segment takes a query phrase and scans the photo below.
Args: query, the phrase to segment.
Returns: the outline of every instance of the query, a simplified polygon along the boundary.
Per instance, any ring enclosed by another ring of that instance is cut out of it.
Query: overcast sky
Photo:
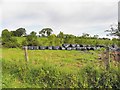
[[[120,0],[118,3],[118,20],[120,23]]]
[[[28,34],[29,33],[32,31],[36,31],[37,33],[42,29],[47,27],[52,28],[55,34],[57,34],[61,31],[63,31],[65,33],[77,35],[82,35],[82,33],[88,33],[92,35],[98,34],[101,37],[105,37],[106,35],[106,33],[104,31],[109,28],[111,24],[117,24],[118,20],[118,2],[119,0],[76,0],[48,0],[50,1],[46,0],[3,0],[1,1],[0,2],[0,14],[1,20],[0,25],[2,25],[0,28],[2,30],[6,28],[10,30],[16,30],[16,29],[21,27],[26,28]]]

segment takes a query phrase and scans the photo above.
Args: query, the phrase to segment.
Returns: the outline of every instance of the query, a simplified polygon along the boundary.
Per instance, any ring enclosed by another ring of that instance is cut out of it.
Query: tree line
[[[94,37],[89,36],[91,35],[87,33],[83,33],[82,36],[77,36],[70,34],[64,34],[64,33],[60,31],[59,34],[53,34],[53,30],[50,28],[43,28],[40,32],[39,30],[39,35],[37,35],[37,32],[33,31],[29,34],[26,33],[26,29],[24,28],[18,28],[17,30],[13,31],[9,31],[8,29],[4,29],[2,32],[2,43],[3,47],[13,48],[20,47],[24,45],[28,45],[29,46],[33,45],[36,46],[36,45],[43,46],[47,45],[48,46],[60,46],[64,43],[75,44],[81,44],[96,45],[100,44],[105,45],[109,45],[116,44],[120,45],[119,38],[120,40],[120,23],[118,23],[118,28],[113,28],[113,26],[108,30],[105,31],[110,32],[109,35],[113,35],[118,36],[118,39],[115,38],[111,40],[107,38],[99,38],[99,36],[97,35],[92,36]],[[23,40],[22,39],[22,43],[18,43],[18,41],[16,37],[22,38],[26,38]]]

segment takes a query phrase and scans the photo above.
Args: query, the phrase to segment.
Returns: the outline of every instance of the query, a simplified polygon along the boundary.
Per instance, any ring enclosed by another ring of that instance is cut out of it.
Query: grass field
[[[89,88],[100,87],[102,88],[107,87],[111,88],[112,87],[119,87],[120,83],[118,79],[119,76],[118,67],[112,63],[111,64],[110,72],[106,72],[103,61],[98,59],[98,54],[102,53],[101,52],[101,51],[69,51],[51,50],[28,50],[29,62],[26,63],[25,59],[24,58],[24,51],[21,49],[4,49],[6,48],[2,49],[2,56],[1,61],[2,59],[2,75],[3,73],[2,82],[2,87],[5,88],[46,88],[53,87],[51,88],[65,87],[69,87],[74,88],[72,87],[79,88]],[[103,77],[103,73],[104,75],[106,77]],[[112,83],[109,81],[110,79],[112,82]],[[116,86],[114,85],[115,83],[116,85]]]
[[[97,43],[97,44],[104,45],[111,45],[116,43],[117,45],[118,41],[108,40],[96,39],[98,40],[94,39],[86,39],[88,40],[84,39],[80,39],[80,40],[82,44],[86,44],[87,46],[87,44],[94,45]],[[45,46],[43,45],[48,46],[49,46],[49,42],[48,38],[44,37],[41,38],[41,37],[36,38],[38,39],[39,44]],[[22,45],[22,42],[27,38],[23,37],[15,37],[20,45]]]

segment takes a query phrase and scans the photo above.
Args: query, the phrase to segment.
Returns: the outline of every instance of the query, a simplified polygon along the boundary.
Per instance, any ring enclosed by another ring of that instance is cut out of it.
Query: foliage
[[[64,40],[64,33],[60,31],[60,32],[57,36],[59,39],[60,37],[60,43],[63,44]]]
[[[10,33],[7,29],[6,29],[2,31],[2,44],[4,47],[13,48],[19,47],[19,45],[16,38],[12,37],[11,31]]]
[[[73,43],[79,44],[92,45],[96,46],[94,45],[110,45],[115,44],[119,45],[119,43],[120,43],[118,39],[114,40],[115,39],[111,40],[98,39],[94,39],[88,38],[87,39],[79,37],[74,37],[73,39],[71,38],[64,39],[63,37],[63,43],[61,41],[61,38],[56,37],[56,36],[55,34],[55,39],[53,40],[52,41],[49,37],[52,37],[51,36],[51,35],[48,37],[41,37],[37,37],[37,39],[39,43],[39,45],[44,46],[59,45],[60,45],[60,46],[64,43],[70,42],[69,43],[75,44]],[[25,45],[21,43],[23,42],[21,41],[24,41],[26,37],[16,37],[16,38],[19,43],[20,44]],[[65,41],[66,40],[68,41]]]
[[[11,38],[11,32],[10,32],[6,29],[5,28],[2,32],[2,37],[3,39],[7,39]]]
[[[38,33],[43,37],[47,36],[47,37],[51,35],[53,31],[51,28],[44,28]]]
[[[111,40],[106,38],[98,38],[98,35],[94,35],[93,37],[90,37],[90,35],[86,33],[83,34],[83,36],[75,36],[71,34],[65,34],[62,32],[61,31],[58,35],[52,34],[53,31],[49,28],[46,28],[42,29],[39,33],[43,36],[41,37],[37,37],[36,32],[32,31],[29,35],[25,36],[26,37],[17,37],[12,34],[13,33],[13,31],[11,32],[10,32],[6,29],[2,31],[3,46],[13,47],[17,47],[20,46],[18,47],[25,45],[34,45],[49,46],[60,46],[64,43],[74,44],[78,44],[93,45],[93,46],[100,45],[105,45],[109,46],[113,44],[118,44],[116,45],[120,46],[120,42],[119,39],[115,39]],[[18,31],[24,31],[24,35],[26,31],[25,32],[24,28],[22,29],[20,28],[15,31],[14,32]],[[21,34],[22,33],[18,32],[19,34],[18,36],[21,35]],[[15,40],[16,39],[18,40]]]
[[[19,28],[15,31],[11,31],[12,35],[14,36],[21,37],[22,35],[26,35],[26,31],[25,28]]]
[[[39,45],[39,43],[37,39],[36,32],[33,31],[29,34],[31,35],[26,36],[26,41],[25,39],[22,43],[22,45],[26,45],[30,46]]]
[[[89,64],[85,66],[82,70],[82,73],[84,74],[82,74],[84,78],[83,79],[84,83],[86,83],[86,88],[117,88],[115,89],[120,88],[119,78],[120,76],[118,71],[119,70],[114,67],[112,67],[107,71],[103,68],[101,69],[98,67],[93,64],[93,65]],[[94,67],[92,66],[94,65]]]
[[[82,37],[85,38],[89,37],[91,35],[87,33],[83,33]]]
[[[58,38],[57,37],[55,34],[53,34],[48,37],[49,45],[50,46],[60,46],[60,39]]]
[[[110,32],[108,35],[118,36],[119,40],[120,38],[120,23],[119,21],[117,26],[115,26],[111,25],[109,30],[106,30],[106,32]]]
[[[92,37],[97,39],[99,36],[100,35],[95,35]]]
[[[71,34],[64,34],[64,43],[74,44],[75,42],[75,36]]]

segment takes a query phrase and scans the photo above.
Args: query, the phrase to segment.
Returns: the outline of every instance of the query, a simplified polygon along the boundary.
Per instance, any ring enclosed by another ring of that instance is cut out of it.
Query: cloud
[[[4,2],[2,5],[2,29],[7,28],[11,30],[12,30],[16,29],[20,27],[26,27],[24,28],[28,29],[28,33],[34,30],[38,32],[39,31],[43,28],[45,27],[49,27],[53,28],[55,33],[59,33],[59,31],[63,31],[65,33],[69,33],[77,35],[81,35],[82,33],[87,32],[93,34],[104,32],[105,29],[109,28],[109,25],[117,22],[117,2],[113,2],[113,0],[110,0],[110,2],[104,2],[92,0],[87,0],[85,1],[81,0],[81,2],[77,0],[73,1],[74,0],[66,1],[61,1],[57,2],[53,0],[52,1],[54,2],[41,1],[43,0],[37,1],[38,0],[33,1],[31,0],[27,2],[21,1],[15,2],[17,1],[11,0],[14,2],[9,2],[5,0],[4,1]]]

